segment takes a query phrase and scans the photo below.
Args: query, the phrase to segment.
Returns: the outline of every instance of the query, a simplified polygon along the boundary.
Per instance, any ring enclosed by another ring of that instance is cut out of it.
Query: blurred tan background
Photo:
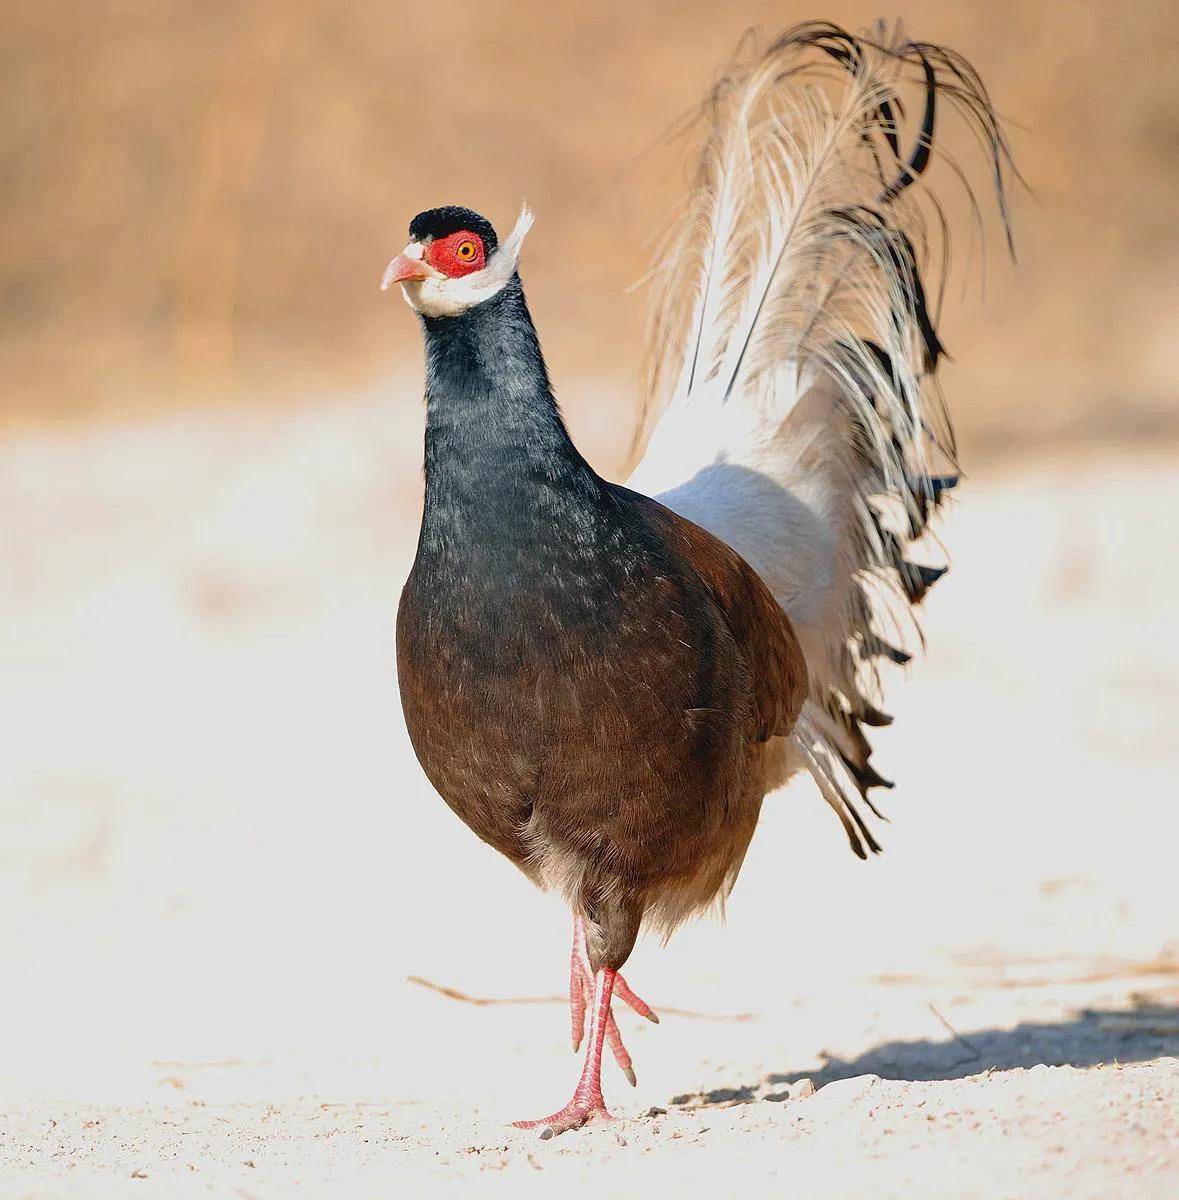
[[[507,227],[525,196],[540,214],[524,271],[558,389],[603,468],[616,466],[636,385],[643,296],[625,291],[645,270],[649,245],[683,190],[684,173],[660,136],[695,103],[748,25],[772,31],[816,15],[856,27],[891,13],[866,4],[672,2],[355,4],[226,2],[14,3],[4,5],[0,146],[1,418],[11,425],[219,403],[281,403],[343,394],[418,368],[418,333],[395,297],[381,296],[374,285],[415,211],[443,202],[465,202]],[[961,48],[978,66],[1003,114],[1034,199],[1016,198],[1019,270],[990,254],[985,297],[976,278],[951,285],[944,336],[958,363],[947,375],[967,454],[1003,447],[1171,435],[1179,426],[1173,348],[1179,339],[1179,109],[1169,61],[1179,39],[1179,8],[1143,0],[1123,4],[913,3],[903,6],[910,31]]]
[[[954,358],[943,370],[968,476],[941,528],[954,568],[924,605],[929,651],[888,683],[895,725],[874,739],[889,792],[881,858],[860,864],[807,780],[770,798],[723,926],[707,920],[636,948],[627,975],[665,1015],[659,1028],[620,1014],[640,1074],[637,1092],[606,1082],[624,1127],[540,1147],[504,1123],[550,1110],[568,1094],[567,914],[461,827],[421,777],[398,708],[391,625],[412,552],[421,479],[421,347],[413,315],[377,282],[417,210],[447,201],[472,205],[505,229],[526,197],[539,214],[522,270],[556,385],[580,444],[603,472],[623,472],[637,396],[647,252],[685,186],[680,147],[662,136],[699,98],[750,24],[772,33],[810,16],[860,26],[883,12],[861,3],[312,3],[7,1],[0,21],[0,1197],[346,1196],[580,1194],[943,1197],[950,1177],[970,1196],[1110,1196],[1132,1184],[1138,1200],[1172,1200],[1179,1166],[1179,896],[1176,886],[1179,537],[1179,5],[913,1],[900,7],[912,36],[948,43],[975,61],[1003,114],[1032,196],[1014,195],[1019,265],[1008,263],[993,220],[985,260],[951,198],[958,239],[941,332]],[[887,1104],[834,1092],[785,1101],[789,1080],[890,1079]],[[408,981],[411,975],[507,1004],[467,1005]]]

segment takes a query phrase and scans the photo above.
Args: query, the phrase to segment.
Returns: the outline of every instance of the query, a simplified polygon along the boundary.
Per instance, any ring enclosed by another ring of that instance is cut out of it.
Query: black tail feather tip
[[[861,653],[864,658],[885,657],[897,665],[904,666],[912,660],[913,654],[893,646],[876,635],[868,635],[861,638]]]
[[[946,574],[948,567],[933,567],[907,562],[902,562],[899,573],[908,599],[911,604],[921,604],[930,587]]]
[[[862,723],[872,727],[886,727],[892,724],[894,719],[892,715],[884,712],[865,702],[861,706],[855,717]]]

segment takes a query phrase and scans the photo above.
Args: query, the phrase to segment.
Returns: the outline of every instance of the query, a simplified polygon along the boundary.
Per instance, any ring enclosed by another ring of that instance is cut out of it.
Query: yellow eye
[[[459,260],[466,262],[473,260],[476,255],[476,245],[470,240],[460,243],[455,252]]]

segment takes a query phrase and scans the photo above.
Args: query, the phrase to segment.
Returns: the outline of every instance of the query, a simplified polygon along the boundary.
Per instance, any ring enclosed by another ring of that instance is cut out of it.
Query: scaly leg
[[[543,1126],[542,1139],[548,1139],[567,1131],[580,1128],[592,1119],[612,1120],[605,1106],[601,1088],[601,1061],[616,973],[603,967],[596,974],[590,1010],[590,1022],[583,1069],[572,1099],[566,1106],[547,1118],[514,1122],[516,1128],[527,1129]]]
[[[570,1007],[572,1044],[575,1051],[579,1049],[584,1032],[586,1007],[592,993],[594,978],[588,952],[585,918],[575,913],[570,972]],[[633,1087],[637,1084],[632,1062],[612,1013],[608,1012],[605,1038],[619,1067]],[[660,1021],[655,1011],[633,992],[622,975],[615,972],[613,994],[628,1004],[637,1013],[656,1024]]]

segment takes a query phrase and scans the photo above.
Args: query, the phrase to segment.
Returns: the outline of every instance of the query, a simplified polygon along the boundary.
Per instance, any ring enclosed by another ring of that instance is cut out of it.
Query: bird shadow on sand
[[[870,1074],[893,1080],[918,1081],[956,1080],[986,1072],[1028,1068],[1043,1064],[1088,1067],[1100,1064],[1142,1062],[1165,1056],[1179,1056],[1179,1006],[1150,1004],[1129,1010],[1081,1010],[1074,1019],[1051,1023],[1022,1023],[1013,1029],[972,1031],[945,1041],[921,1040],[887,1042],[871,1048],[857,1057],[845,1059],[823,1052],[823,1065],[817,1070],[787,1070],[770,1074],[754,1082],[678,1096],[669,1103],[674,1107],[700,1108],[761,1100],[786,1100],[790,1086],[807,1077],[818,1087],[839,1080]]]

